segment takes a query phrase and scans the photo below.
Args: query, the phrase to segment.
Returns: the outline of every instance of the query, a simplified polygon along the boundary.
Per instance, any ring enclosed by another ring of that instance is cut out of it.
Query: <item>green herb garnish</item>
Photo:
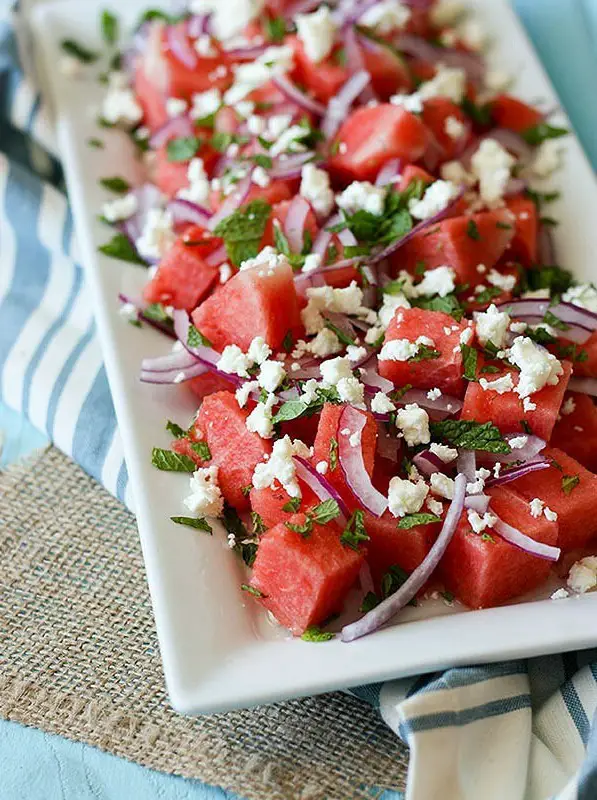
[[[192,348],[197,348],[203,346],[207,347],[211,347],[211,342],[191,323],[189,326],[187,336],[187,345]]]
[[[214,231],[214,235],[224,239],[228,256],[235,266],[239,266],[242,262],[254,257],[260,252],[260,246],[271,211],[271,206],[262,200],[254,200],[219,222]]]
[[[163,471],[186,472],[193,472],[197,469],[194,461],[186,455],[179,454],[172,451],[160,448],[152,448],[152,465]]]
[[[536,125],[526,129],[521,134],[522,138],[529,144],[533,146],[539,145],[546,140],[558,138],[569,135],[568,129],[553,126],[545,122],[541,122]]]
[[[180,426],[172,421],[168,420],[166,426],[166,430],[171,433],[174,438],[182,438],[186,436],[187,432]]]
[[[191,449],[198,455],[201,460],[206,461],[211,460],[212,456],[210,449],[207,442],[201,441],[199,442],[195,442],[190,445]]]
[[[147,265],[139,255],[137,251],[128,238],[122,233],[116,233],[110,241],[98,247],[98,250],[108,256],[132,263]]]
[[[189,136],[185,137],[180,137],[169,141],[166,146],[167,159],[171,162],[183,162],[190,161],[194,156],[201,145],[201,140],[195,136]]]
[[[335,634],[334,633],[322,631],[318,626],[313,625],[308,627],[302,635],[301,639],[308,642],[324,642],[329,641],[335,638]]]
[[[203,531],[212,535],[212,528],[208,522],[203,518],[195,518],[183,516],[174,516],[169,518],[175,523]]]
[[[340,538],[342,544],[358,552],[362,542],[369,541],[370,538],[366,532],[364,524],[364,512],[361,510],[355,510],[351,516]]]
[[[69,38],[61,40],[61,48],[66,54],[82,62],[87,64],[95,62],[99,56],[97,53],[85,47],[74,40]]]
[[[570,495],[573,490],[579,485],[580,481],[580,477],[577,473],[577,475],[564,475],[561,480],[561,486],[562,490],[566,495]]]
[[[466,449],[496,453],[509,454],[512,450],[498,428],[490,422],[482,423],[469,420],[445,420],[430,423],[432,439],[437,439],[453,446]]]
[[[115,193],[124,194],[130,190],[130,184],[123,178],[119,176],[100,178],[99,182],[101,186]]]
[[[460,347],[462,355],[463,361],[464,379],[471,381],[477,381],[477,371],[478,353],[476,349],[466,344],[461,344]]]
[[[407,530],[420,525],[424,525],[441,522],[441,518],[436,515],[428,513],[411,513],[413,514],[408,514],[401,518],[397,527],[401,529],[407,529]]]
[[[117,42],[119,34],[119,27],[118,18],[108,10],[104,10],[101,15],[100,22],[102,36],[106,44],[110,46],[114,45]]]

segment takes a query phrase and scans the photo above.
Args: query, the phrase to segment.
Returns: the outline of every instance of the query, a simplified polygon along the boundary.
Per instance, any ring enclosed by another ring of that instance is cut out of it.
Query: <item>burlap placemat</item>
[[[209,717],[186,718],[174,713],[168,706],[134,516],[55,448],[51,448],[0,475],[0,716],[87,743],[155,769],[203,780],[249,798],[327,798],[341,800],[372,797],[370,787],[403,789],[406,770],[406,750],[369,705],[339,693]]]

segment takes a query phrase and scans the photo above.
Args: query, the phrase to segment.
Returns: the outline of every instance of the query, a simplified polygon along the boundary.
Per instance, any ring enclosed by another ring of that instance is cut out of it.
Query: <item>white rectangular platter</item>
[[[526,603],[482,611],[451,613],[441,602],[406,611],[397,624],[348,645],[335,640],[321,645],[292,639],[279,628],[268,624],[254,602],[241,591],[241,567],[236,556],[226,547],[223,531],[211,537],[170,523],[169,516],[184,513],[182,501],[187,489],[187,477],[156,471],[149,462],[152,446],[169,446],[164,424],[167,417],[184,424],[196,409],[192,398],[179,388],[142,385],[137,378],[142,356],[165,354],[171,345],[155,332],[126,325],[119,313],[118,293],[145,279],[143,269],[101,256],[96,247],[110,237],[96,216],[107,195],[97,182],[101,176],[120,174],[134,181],[138,171],[128,139],[118,132],[100,131],[107,147],[90,151],[86,140],[99,134],[95,122],[102,90],[95,77],[79,80],[67,79],[57,68],[62,38],[69,37],[99,48],[98,19],[104,0],[60,0],[35,7],[32,16],[41,73],[48,82],[76,225],[133,489],[142,545],[169,695],[173,706],[182,713],[207,713],[269,702],[460,665],[583,648],[597,644],[597,594],[556,601],[531,599]],[[585,279],[597,278],[594,258],[597,251],[597,182],[576,138],[569,137],[564,167],[556,178],[564,199],[552,209],[561,223],[555,236],[561,264]],[[471,4],[495,42],[490,60],[518,77],[514,91],[524,99],[554,106],[559,102],[507,0],[477,0]],[[111,5],[123,22],[133,23],[146,4],[139,0]]]

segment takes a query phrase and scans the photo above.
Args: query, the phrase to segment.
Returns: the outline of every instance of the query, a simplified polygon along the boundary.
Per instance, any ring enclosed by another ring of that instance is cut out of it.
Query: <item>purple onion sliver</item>
[[[379,172],[376,179],[376,186],[383,187],[392,184],[399,177],[401,169],[401,160],[397,158],[395,159],[391,159],[385,163]]]
[[[142,370],[140,374],[140,380],[145,383],[160,384],[176,384],[184,382],[205,373],[209,369],[206,365],[197,361],[193,366],[179,370],[173,370],[165,372],[155,372]]]
[[[322,501],[324,501],[331,498],[337,502],[342,516],[342,521],[345,522],[349,515],[349,511],[344,501],[333,485],[322,475],[315,468],[311,463],[299,456],[293,456],[296,466],[296,470],[298,477],[306,483]]]
[[[474,510],[475,511],[482,516],[487,512],[489,505],[490,499],[487,495],[482,494],[467,496],[464,504],[466,509]]]
[[[188,200],[181,198],[175,198],[168,203],[167,208],[172,214],[174,222],[187,222],[206,227],[212,215],[211,212]]]
[[[517,529],[511,526],[502,520],[498,518],[492,527],[493,530],[506,541],[529,554],[543,559],[555,562],[559,559],[561,552],[560,548],[554,547],[535,540],[527,536]]]
[[[181,115],[168,120],[154,132],[149,141],[149,146],[153,149],[157,149],[166,143],[169,139],[190,136],[193,134],[193,127],[190,118],[186,115]]]
[[[185,66],[190,69],[195,69],[198,63],[198,58],[197,54],[190,45],[188,40],[186,27],[184,23],[178,23],[173,25],[168,25],[166,34],[168,46],[175,57]]]
[[[550,467],[550,463],[547,459],[543,458],[531,462],[527,462],[523,464],[506,469],[500,472],[499,476],[488,479],[485,484],[488,488],[503,485],[518,479],[533,472],[540,471]]]
[[[285,96],[288,99],[305,110],[318,116],[323,116],[327,110],[322,104],[305,94],[286,77],[281,75],[273,77],[272,82]]]
[[[430,551],[423,561],[411,574],[398,590],[359,620],[342,628],[341,638],[343,642],[349,642],[373,632],[390,620],[393,616],[415,597],[417,593],[424,585],[436,569],[448,546],[456,530],[463,510],[466,490],[466,479],[464,475],[457,475],[455,480],[454,497],[449,507],[440,532]]]
[[[252,182],[252,170],[237,186],[237,187],[224,201],[220,208],[209,220],[207,227],[213,232],[221,221],[232,214],[235,211],[244,203],[250,191]]]
[[[429,450],[425,450],[416,454],[413,459],[413,463],[418,470],[423,474],[427,476],[440,472],[445,473],[446,469],[446,464],[436,455]]]
[[[469,482],[475,482],[476,460],[476,453],[472,450],[460,449],[456,466],[458,473],[464,474]]]
[[[145,372],[169,372],[176,369],[180,370],[185,369],[197,363],[197,359],[186,350],[177,351],[171,352],[164,356],[149,358],[144,358],[141,363],[141,369]]]
[[[387,508],[388,504],[387,498],[373,486],[371,479],[365,467],[362,449],[361,435],[366,423],[366,416],[348,404],[341,415],[338,425],[338,459],[347,483],[362,507],[377,517],[381,517]],[[351,444],[351,437],[356,435],[358,440],[355,444]],[[346,429],[350,430],[350,435],[342,433]]]
[[[572,378],[569,383],[568,388],[571,392],[572,391],[593,396],[597,396],[597,379],[593,378]]]
[[[296,195],[290,203],[284,225],[284,231],[288,241],[291,251],[295,253],[301,253],[303,246],[305,225],[310,209],[310,205],[306,199],[300,195]]]

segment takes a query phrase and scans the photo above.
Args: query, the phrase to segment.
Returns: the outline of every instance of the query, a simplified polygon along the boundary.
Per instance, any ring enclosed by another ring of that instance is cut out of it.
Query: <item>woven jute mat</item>
[[[371,787],[403,789],[407,755],[404,747],[367,704],[339,693],[208,717],[188,718],[176,714],[168,705],[134,516],[56,449],[50,448],[0,475],[0,717],[82,741],[154,769],[200,779],[248,798],[347,800],[351,798],[372,798]]]

